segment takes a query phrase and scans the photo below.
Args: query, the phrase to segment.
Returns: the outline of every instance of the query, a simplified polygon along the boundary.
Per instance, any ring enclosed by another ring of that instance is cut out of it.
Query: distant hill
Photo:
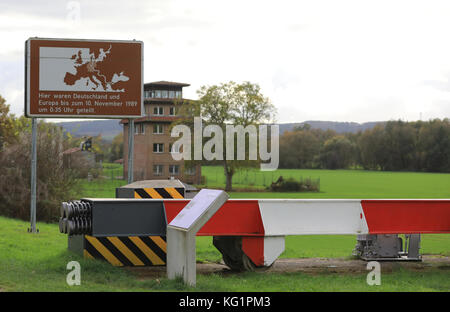
[[[121,121],[116,119],[109,120],[80,121],[64,122],[57,123],[73,135],[76,136],[96,136],[101,134],[103,139],[110,141],[118,134],[123,131],[123,127],[119,122]],[[349,132],[354,133],[372,128],[378,124],[382,124],[385,122],[369,122],[360,124],[353,122],[343,122],[321,121],[306,121],[299,123],[285,123],[279,124],[280,130],[280,134],[282,134],[286,131],[291,131],[296,127],[306,124],[310,124],[313,129],[320,129],[325,130],[330,129],[335,131],[338,133],[342,133]]]
[[[77,121],[67,122],[63,122],[57,123],[65,130],[69,132],[73,135],[78,137],[85,136],[97,136],[100,134],[104,140],[108,141],[112,141],[115,136],[123,131],[123,127],[118,119],[111,119],[109,120]]]
[[[353,122],[344,122],[322,121],[307,121],[299,123],[289,123],[279,124],[280,130],[280,134],[282,134],[286,131],[292,131],[296,127],[301,126],[305,124],[309,124],[313,129],[329,130],[328,129],[336,131],[338,133],[344,133],[348,132],[353,133],[357,133],[358,131],[362,131],[373,128],[376,124],[383,124],[386,122],[368,122],[360,124]]]

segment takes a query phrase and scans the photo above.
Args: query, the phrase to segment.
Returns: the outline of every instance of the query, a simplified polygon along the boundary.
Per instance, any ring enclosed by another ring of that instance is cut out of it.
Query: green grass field
[[[286,198],[450,198],[450,174],[407,172],[390,172],[355,170],[320,170],[298,169],[281,169],[271,172],[264,172],[254,169],[240,171],[234,175],[233,185],[237,190],[251,186],[262,191],[264,187],[268,186],[280,176],[284,178],[292,177],[296,179],[305,178],[320,179],[320,192],[288,193],[256,192],[235,192],[231,196],[242,198],[256,197],[261,198],[281,197]],[[207,187],[222,187],[226,185],[222,166],[202,166],[202,175],[206,176]]]
[[[390,172],[355,170],[318,170],[296,169],[281,169],[271,172],[264,172],[253,170],[243,170],[235,174],[233,180],[236,191],[229,194],[233,198],[450,198],[450,174],[407,172]],[[107,179],[95,180],[91,182],[82,181],[83,197],[115,197],[115,188],[127,184],[125,180],[111,179],[111,175],[116,176],[121,175],[121,166],[116,164],[108,164],[108,169],[104,169],[103,174]],[[320,179],[320,192],[305,192],[291,193],[281,192],[277,193],[264,191],[264,187],[277,180],[279,176],[287,177]],[[206,176],[207,184],[201,187],[220,188],[225,188],[225,179],[222,166],[202,166],[202,175]],[[248,189],[252,188],[256,191],[248,192],[241,192],[242,188]]]
[[[27,233],[28,222],[21,221],[0,217],[0,291],[206,291],[450,291],[450,271],[447,266],[428,266],[419,272],[404,268],[400,265],[390,272],[382,272],[382,286],[367,286],[365,274],[349,273],[344,275],[325,271],[313,274],[309,273],[294,273],[252,272],[233,274],[210,274],[197,276],[197,288],[186,287],[179,280],[171,281],[164,278],[142,278],[133,271],[115,267],[101,261],[84,259],[67,251],[67,236],[59,233],[57,224],[37,223],[40,233],[36,235]],[[266,172],[267,177],[261,178],[264,183],[270,183],[269,176],[284,176],[320,178],[321,184],[321,193],[312,193],[230,192],[231,197],[238,198],[372,198],[450,198],[450,174],[382,172],[371,172],[355,170],[294,170],[290,171],[278,170],[273,173]],[[280,258],[307,258],[312,257],[349,259],[356,241],[354,235],[318,235],[316,236],[294,236],[286,238],[286,249]],[[126,184],[124,180],[108,178],[91,181],[81,181],[83,190],[82,197],[115,197],[115,187]],[[421,253],[427,255],[450,256],[450,235],[430,234],[422,236]],[[197,237],[197,261],[218,262],[222,255],[213,247],[211,237]],[[66,283],[67,263],[73,260],[79,261],[82,269],[82,285],[69,287]],[[203,174],[212,177],[219,176],[218,172],[222,173],[221,167],[203,167]],[[121,168],[117,164],[104,170],[103,175],[107,177],[116,177],[115,171]],[[210,184],[215,179],[210,177],[208,187],[223,187],[223,183],[217,180],[216,185]]]

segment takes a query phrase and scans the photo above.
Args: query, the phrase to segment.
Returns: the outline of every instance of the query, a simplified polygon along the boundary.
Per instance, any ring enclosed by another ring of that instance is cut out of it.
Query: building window
[[[159,107],[154,107],[153,112],[154,115],[164,115],[164,109],[165,108],[161,107],[157,106]]]
[[[161,97],[164,98],[168,98],[168,91],[166,90],[162,90],[161,93]]]
[[[153,127],[153,134],[163,134],[163,125],[161,124],[154,124]]]
[[[179,173],[179,165],[170,165],[169,168],[169,174],[172,175],[178,175]]]
[[[174,116],[175,114],[175,106],[174,108],[173,106],[169,108],[169,114],[170,116]]]
[[[161,90],[156,90],[154,91],[155,97],[156,98],[161,98]]]
[[[145,134],[145,124],[143,123],[138,123],[140,124],[135,124],[134,127],[134,134],[136,135],[141,134]]]
[[[182,98],[182,91],[175,91],[175,97],[178,98]]]
[[[153,152],[156,153],[163,153],[164,151],[164,144],[162,143],[154,143],[153,146]]]
[[[169,91],[169,98],[175,98],[175,91]]]
[[[163,165],[153,165],[153,173],[154,175],[158,175],[158,176],[163,174]]]
[[[195,167],[186,167],[185,170],[185,174],[188,175],[195,175],[196,172]]]

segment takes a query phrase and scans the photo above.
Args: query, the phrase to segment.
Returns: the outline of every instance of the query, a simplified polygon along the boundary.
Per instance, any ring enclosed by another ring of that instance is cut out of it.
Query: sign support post
[[[30,210],[31,214],[30,219],[30,226],[29,233],[37,233],[38,231],[36,228],[36,182],[37,160],[37,145],[36,147],[37,141],[37,118],[32,118],[32,140],[31,163],[31,197]]]
[[[134,179],[133,174],[134,166],[133,162],[134,158],[134,119],[129,118],[129,122],[128,145],[128,184],[132,183]]]

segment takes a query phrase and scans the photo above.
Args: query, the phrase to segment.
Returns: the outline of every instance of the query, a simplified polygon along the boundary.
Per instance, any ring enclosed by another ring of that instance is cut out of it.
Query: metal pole
[[[132,183],[133,181],[133,168],[134,148],[134,119],[129,119],[129,123],[128,144],[128,183]]]
[[[36,146],[37,136],[37,118],[32,118],[32,140],[31,163],[31,202],[30,209],[31,215],[30,220],[31,218],[31,224],[29,232],[33,233],[37,233],[38,231],[36,228],[36,178],[37,156],[37,150]]]

